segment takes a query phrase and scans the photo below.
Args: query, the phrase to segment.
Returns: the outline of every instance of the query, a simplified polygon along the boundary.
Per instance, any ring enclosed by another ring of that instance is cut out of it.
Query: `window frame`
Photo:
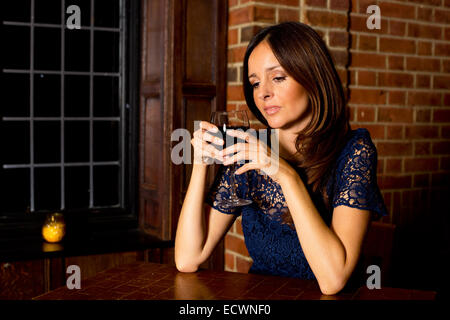
[[[123,0],[125,14],[127,18],[124,24],[124,33],[123,54],[125,54],[123,70],[123,80],[124,84],[123,93],[124,108],[121,114],[123,117],[121,125],[123,130],[123,138],[122,156],[124,168],[123,181],[123,208],[111,208],[62,211],[66,220],[68,229],[67,236],[75,238],[90,231],[118,230],[133,229],[138,226],[138,206],[139,202],[138,185],[138,150],[139,128],[139,91],[140,69],[140,38],[141,8],[139,0]],[[35,212],[7,213],[1,213],[0,220],[0,238],[29,237],[40,236],[41,226],[48,212],[42,211]]]

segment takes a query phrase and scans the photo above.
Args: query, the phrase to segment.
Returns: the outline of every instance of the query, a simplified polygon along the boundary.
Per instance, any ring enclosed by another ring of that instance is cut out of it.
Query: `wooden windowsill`
[[[162,240],[150,235],[139,229],[130,229],[126,230],[93,232],[92,233],[64,239],[62,242],[54,244],[48,243],[40,237],[27,237],[12,239],[0,239],[0,261],[6,261],[29,260],[51,258],[78,256],[118,252],[137,251],[155,248],[166,248],[173,247],[175,241],[171,240]]]

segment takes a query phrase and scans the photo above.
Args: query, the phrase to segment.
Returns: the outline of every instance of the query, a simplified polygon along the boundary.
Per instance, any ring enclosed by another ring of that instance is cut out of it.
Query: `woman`
[[[247,140],[218,152],[209,143],[223,143],[206,131],[216,129],[211,123],[203,122],[191,141],[198,157],[209,156],[224,162],[207,197],[209,220],[206,232],[202,215],[204,190],[207,165],[200,163],[194,164],[190,183],[180,215],[175,244],[175,260],[179,271],[193,272],[206,260],[240,213],[246,245],[253,262],[250,272],[312,279],[316,279],[323,294],[335,294],[342,290],[355,270],[359,259],[362,245],[370,220],[387,214],[376,178],[377,153],[366,129],[350,130],[342,85],[325,44],[313,29],[302,23],[288,22],[262,29],[249,43],[244,60],[244,77],[243,83],[246,101],[250,110],[261,122],[277,132],[279,144],[278,170],[268,170],[271,157],[271,149],[249,134],[235,131],[234,135]],[[250,206],[222,209],[215,201],[228,195],[231,172],[227,166],[243,159],[252,161],[237,167],[238,196],[254,200]]]

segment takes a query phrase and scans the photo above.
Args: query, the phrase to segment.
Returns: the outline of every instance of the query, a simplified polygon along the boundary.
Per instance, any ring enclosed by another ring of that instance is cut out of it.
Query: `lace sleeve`
[[[218,201],[222,199],[228,199],[230,195],[231,189],[231,174],[235,174],[233,169],[232,171],[230,166],[221,166],[209,191],[206,196],[205,202],[215,209],[223,213],[228,214],[233,214],[240,215],[242,207],[230,208],[225,208],[219,205]],[[248,175],[244,173],[240,175],[235,175],[236,186],[236,190],[237,196],[241,198],[248,199],[249,194],[248,189]],[[236,169],[243,165],[236,164]]]
[[[376,148],[370,138],[369,131],[365,130],[347,145],[342,157],[338,163],[338,167],[336,181],[337,181],[333,199],[333,207],[343,205],[364,210],[370,210],[374,214],[371,218],[377,219],[388,214],[381,193],[377,184],[377,153]]]

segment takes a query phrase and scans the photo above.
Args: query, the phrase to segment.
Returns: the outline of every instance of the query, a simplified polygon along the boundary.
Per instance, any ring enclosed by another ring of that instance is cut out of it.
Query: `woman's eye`
[[[274,80],[278,82],[279,82],[283,81],[287,78],[283,76],[284,77],[275,77]]]
[[[258,87],[259,86],[259,82],[256,82],[252,84],[252,88],[254,89]]]

